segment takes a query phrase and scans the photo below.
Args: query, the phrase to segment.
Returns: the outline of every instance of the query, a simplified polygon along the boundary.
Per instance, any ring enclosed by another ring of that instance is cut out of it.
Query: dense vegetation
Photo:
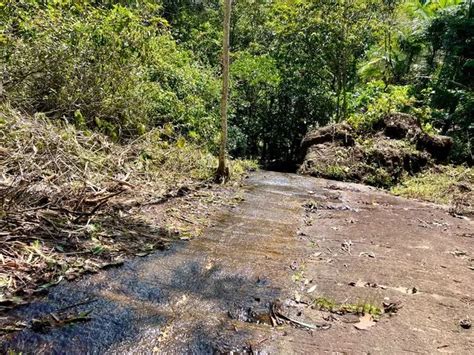
[[[473,83],[474,67],[474,11],[471,1],[451,0],[424,1],[370,0],[333,1],[285,0],[235,0],[233,6],[232,29],[232,75],[230,125],[230,149],[232,155],[257,158],[264,163],[294,161],[302,138],[310,127],[347,119],[355,126],[368,128],[388,111],[402,111],[415,114],[427,129],[452,136],[456,142],[451,159],[456,162],[472,162],[472,146],[474,107]],[[222,6],[219,0],[112,1],[108,0],[12,0],[1,3],[3,96],[14,107],[32,114],[41,112],[53,119],[65,120],[83,129],[100,130],[118,142],[132,139],[154,128],[170,124],[182,139],[200,143],[215,152],[218,131]]]
[[[215,175],[219,145],[223,25],[223,0],[5,0],[0,2],[0,181],[0,312],[24,303],[60,282],[122,263],[126,256],[144,256],[179,239],[190,240],[213,221],[208,217],[224,206],[242,201],[236,182],[220,187],[209,183]],[[389,189],[399,195],[451,204],[451,214],[474,214],[474,172],[466,165],[473,164],[474,106],[474,9],[470,0],[236,0],[232,1],[229,130],[230,171],[235,178],[256,167],[255,161],[273,168],[294,168],[301,154],[301,141],[309,130],[335,122],[344,127],[344,141],[350,136],[354,143],[349,150],[365,157],[365,161],[344,165],[344,153],[338,146],[328,150],[326,165],[318,154],[312,165],[325,168],[317,175],[349,181],[358,172],[361,182]],[[411,142],[379,137],[380,125],[390,117],[408,117],[420,133],[418,138],[438,133],[450,135],[455,143],[449,160],[459,166],[428,165],[424,154]],[[27,326],[3,317],[0,321],[0,334]],[[328,140],[335,142],[334,125],[320,130],[332,130]],[[398,168],[408,158],[411,170]]]
[[[211,206],[217,208],[235,198],[228,191],[218,198],[210,184],[217,167],[222,66],[223,0],[0,0],[0,255],[3,267],[0,271],[0,311],[19,304],[56,283],[121,262],[126,254],[143,256],[177,238],[190,239],[204,226]],[[236,0],[232,1],[229,130],[230,169],[236,177],[256,167],[255,161],[274,168],[294,168],[299,158],[302,139],[309,130],[335,122],[351,135],[359,152],[367,158],[363,165],[361,182],[391,189],[395,194],[453,204],[452,213],[474,212],[474,173],[467,165],[473,164],[474,106],[474,9],[470,0]],[[455,142],[449,161],[457,166],[430,166],[416,163],[411,171],[400,170],[393,162],[404,162],[398,155],[424,157],[411,143],[393,140],[377,140],[377,130],[387,117],[408,116],[424,137],[438,133],[450,135]],[[334,149],[327,154],[336,159],[325,164],[327,173],[317,175],[345,180],[357,170],[341,164],[341,151]],[[387,161],[390,169],[383,170],[379,150],[396,152]]]
[[[43,112],[50,117],[66,119],[82,128],[93,128],[101,130],[117,140],[137,136],[152,128],[170,122],[188,136],[202,135],[208,138],[215,130],[215,107],[218,94],[218,83],[212,70],[196,62],[190,52],[178,47],[170,33],[168,22],[160,16],[161,8],[150,1],[142,6],[109,5],[105,2],[96,4],[86,1],[12,1],[4,7],[3,15],[7,26],[2,38],[5,63],[4,74],[5,95],[12,105],[32,113]]]

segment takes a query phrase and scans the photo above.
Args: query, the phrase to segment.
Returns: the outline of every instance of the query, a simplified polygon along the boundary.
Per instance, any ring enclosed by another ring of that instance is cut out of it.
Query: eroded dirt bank
[[[214,224],[195,240],[175,244],[171,249],[126,263],[123,267],[109,270],[54,288],[45,299],[14,311],[9,315],[30,323],[33,318],[60,317],[69,312],[77,316],[81,314],[91,320],[49,329],[43,326],[31,327],[3,338],[2,350],[51,353],[137,353],[146,352],[179,353],[187,352],[202,353],[225,352],[233,350],[271,353],[376,352],[391,353],[410,352],[431,353],[436,352],[467,353],[474,348],[474,332],[459,325],[474,319],[474,243],[473,224],[470,220],[453,217],[440,207],[394,197],[365,186],[279,173],[257,172],[248,179],[241,203],[212,217]],[[341,309],[340,305],[383,310],[387,311],[365,330],[355,329],[360,316]]]

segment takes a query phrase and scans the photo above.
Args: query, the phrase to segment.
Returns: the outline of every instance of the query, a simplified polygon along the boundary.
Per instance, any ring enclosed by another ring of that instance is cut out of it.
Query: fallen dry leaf
[[[372,315],[368,314],[364,314],[363,316],[359,318],[359,322],[355,324],[354,325],[355,328],[359,330],[366,330],[374,325],[375,325]]]

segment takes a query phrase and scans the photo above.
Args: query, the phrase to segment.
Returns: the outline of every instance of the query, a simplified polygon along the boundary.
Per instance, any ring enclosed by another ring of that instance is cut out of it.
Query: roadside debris
[[[244,322],[270,325],[270,326],[275,327],[280,326],[286,323],[296,327],[311,330],[326,330],[330,328],[331,324],[315,324],[295,319],[294,317],[285,314],[283,310],[286,306],[293,304],[295,306],[302,307],[306,306],[304,304],[298,305],[298,302],[293,300],[289,300],[283,304],[278,300],[273,302],[267,303],[267,306],[263,307],[244,307],[235,305],[228,311],[228,315],[231,319],[235,319]],[[303,314],[299,311],[299,315]]]
[[[404,306],[401,303],[401,301],[397,301],[393,302],[383,302],[383,308],[384,314],[388,314],[391,315],[397,313],[399,309],[400,309]]]
[[[73,311],[72,309],[97,301],[93,299],[87,299],[87,300],[71,305],[37,318],[33,318],[30,322],[22,321],[5,317],[0,319],[0,335],[16,332],[28,328],[36,332],[45,333],[49,331],[53,328],[56,328],[76,323],[85,322],[92,320],[90,316],[91,311],[81,312]]]
[[[307,212],[309,212],[313,213],[317,211],[320,206],[320,204],[313,200],[309,200],[303,204],[304,209],[305,208]]]
[[[290,266],[290,269],[294,271],[298,269],[299,267],[299,265],[297,261],[293,261]]]
[[[374,319],[371,314],[365,314],[359,318],[359,322],[355,324],[354,325],[355,328],[359,330],[366,330],[375,325],[375,323]]]
[[[5,297],[2,295],[0,295],[0,312],[13,308],[17,306],[26,304],[27,302],[20,297],[16,296],[9,297]]]
[[[368,287],[373,288],[388,289],[392,290],[411,295],[411,294],[415,294],[419,292],[419,290],[415,287],[392,287],[369,282],[364,282],[360,280],[356,281],[358,282],[351,282],[347,285],[357,287]]]
[[[455,257],[462,258],[466,258],[468,255],[469,254],[465,251],[459,250],[457,249],[448,253],[452,254]]]
[[[341,245],[341,249],[351,255],[351,248],[353,244],[351,240],[344,240],[343,244],[342,242]]]
[[[81,322],[86,322],[91,320],[90,312],[81,312],[77,313],[58,314],[52,313],[39,319],[33,319],[31,323],[30,327],[33,331],[42,332],[47,332],[53,328],[64,326],[70,324]]]
[[[370,185],[381,187],[388,187],[400,181],[405,173],[412,174],[418,173],[421,169],[447,157],[453,143],[452,139],[447,137],[429,135],[424,132],[416,117],[406,114],[393,112],[385,116],[374,129],[362,133],[346,123],[340,123],[316,128],[308,132],[301,143],[301,155],[304,159],[298,170],[300,174],[345,181],[361,182]],[[398,129],[403,126],[403,130]]]
[[[470,329],[472,325],[472,323],[470,319],[467,318],[465,319],[460,320],[459,325],[460,323],[461,328],[466,329]]]
[[[300,321],[288,316],[283,314],[281,308],[281,303],[277,301],[272,303],[270,308],[271,314],[272,319],[274,319],[276,324],[281,324],[284,322],[286,322],[294,326],[295,326],[311,330],[326,330],[331,328],[331,325],[326,323],[324,324],[313,324]]]

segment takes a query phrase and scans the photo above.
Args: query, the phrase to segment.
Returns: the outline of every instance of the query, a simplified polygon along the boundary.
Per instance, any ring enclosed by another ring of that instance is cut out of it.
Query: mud
[[[74,312],[90,312],[90,321],[42,330],[27,329],[3,337],[0,349],[36,353],[221,353],[233,351],[271,353],[322,353],[326,352],[365,353],[437,352],[468,353],[474,348],[474,330],[461,328],[460,321],[474,318],[473,271],[474,264],[473,225],[470,220],[451,217],[443,207],[393,197],[370,187],[281,173],[257,172],[247,180],[242,203],[212,216],[213,224],[199,239],[174,244],[169,250],[128,262],[122,267],[113,269],[53,288],[47,297],[7,315],[29,323],[33,319],[59,313],[67,307]],[[382,315],[374,326],[364,331],[356,329],[350,317],[357,321],[358,316],[333,314],[310,306],[317,297],[340,303],[363,303],[382,308],[384,303],[399,302],[402,306],[394,316]],[[265,316],[275,302],[281,303],[286,316],[303,324],[324,325],[311,331],[290,321],[277,326]]]

